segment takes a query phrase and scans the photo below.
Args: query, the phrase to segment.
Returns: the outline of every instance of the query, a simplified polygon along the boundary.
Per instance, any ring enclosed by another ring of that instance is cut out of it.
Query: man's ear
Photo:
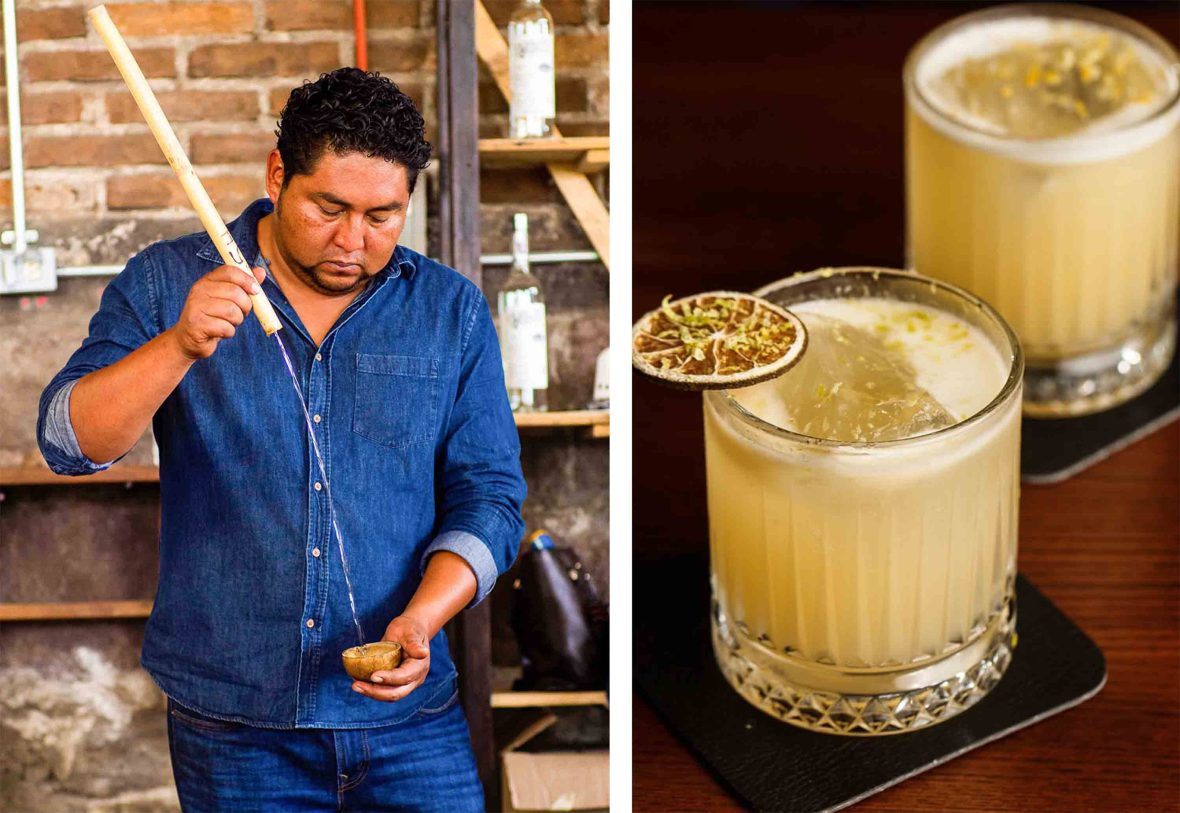
[[[285,170],[279,150],[274,148],[268,156],[267,161],[265,183],[267,194],[273,204],[277,205],[285,176]]]

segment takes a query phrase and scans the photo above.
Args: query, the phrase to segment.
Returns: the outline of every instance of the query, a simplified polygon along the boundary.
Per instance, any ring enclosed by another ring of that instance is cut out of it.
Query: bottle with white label
[[[552,17],[542,6],[539,0],[522,0],[508,23],[510,105],[509,116],[509,135],[517,139],[552,136],[555,118],[555,85],[554,34]]]
[[[513,262],[511,272],[498,292],[497,305],[501,351],[509,401],[514,412],[547,411],[548,368],[546,310],[540,280],[530,272],[528,254],[528,219],[525,213],[515,213],[512,249]]]

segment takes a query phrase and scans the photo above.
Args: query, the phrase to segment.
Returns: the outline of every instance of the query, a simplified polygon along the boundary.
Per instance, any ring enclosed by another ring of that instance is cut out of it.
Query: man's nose
[[[364,246],[364,225],[362,217],[349,217],[344,219],[336,230],[335,243],[344,250],[350,252],[361,251]]]

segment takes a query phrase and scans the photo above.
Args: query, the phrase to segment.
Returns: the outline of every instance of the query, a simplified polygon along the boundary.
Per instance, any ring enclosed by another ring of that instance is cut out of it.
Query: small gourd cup
[[[403,660],[402,645],[396,642],[382,641],[349,648],[342,653],[342,659],[345,670],[354,680],[370,681],[371,675],[375,672],[396,669]]]

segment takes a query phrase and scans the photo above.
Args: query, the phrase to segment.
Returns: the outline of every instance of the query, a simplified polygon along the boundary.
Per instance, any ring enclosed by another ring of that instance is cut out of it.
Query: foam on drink
[[[790,372],[770,381],[731,393],[750,413],[790,431],[822,439],[849,442],[882,442],[918,436],[949,427],[979,412],[997,395],[1007,378],[1007,364],[979,329],[948,313],[928,306],[879,298],[813,300],[793,305],[791,309],[802,319],[809,333],[808,349]]]
[[[951,31],[924,52],[914,70],[916,89],[937,114],[926,118],[938,127],[942,116],[980,134],[1005,140],[988,142],[989,149],[1026,155],[1033,160],[1055,162],[1101,160],[1138,149],[1166,135],[1180,113],[1177,109],[1129,139],[1093,140],[1094,136],[1119,132],[1155,117],[1174,100],[1180,85],[1180,66],[1165,60],[1158,51],[1134,36],[1111,27],[1088,21],[1029,15],[982,21]],[[1050,150],[1043,145],[1013,142],[1054,140]]]

